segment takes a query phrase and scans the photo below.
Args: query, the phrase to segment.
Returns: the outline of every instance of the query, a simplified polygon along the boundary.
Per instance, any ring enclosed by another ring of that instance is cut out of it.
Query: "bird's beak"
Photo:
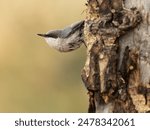
[[[37,34],[37,35],[42,37],[46,37],[46,34]]]

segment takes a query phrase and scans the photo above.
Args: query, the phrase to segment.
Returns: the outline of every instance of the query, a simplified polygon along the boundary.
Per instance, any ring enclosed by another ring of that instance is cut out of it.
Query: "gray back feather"
[[[64,38],[68,37],[76,31],[80,29],[83,29],[84,25],[84,20],[78,22],[71,24],[72,25],[65,27],[67,28],[64,28],[62,36],[62,38]]]
[[[47,32],[45,36],[47,37],[60,38],[67,38],[68,37],[76,31],[80,29],[83,29],[84,24],[84,20],[71,24],[72,25],[68,26],[61,30],[52,30],[48,32]]]

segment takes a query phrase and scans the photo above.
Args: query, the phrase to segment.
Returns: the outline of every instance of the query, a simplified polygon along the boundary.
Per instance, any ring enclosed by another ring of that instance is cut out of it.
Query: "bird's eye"
[[[52,34],[48,34],[48,37],[57,38],[58,38],[58,35]]]

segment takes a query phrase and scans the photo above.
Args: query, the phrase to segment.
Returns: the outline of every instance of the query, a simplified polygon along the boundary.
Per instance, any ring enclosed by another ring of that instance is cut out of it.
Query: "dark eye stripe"
[[[46,34],[45,37],[47,37],[58,38],[58,36],[54,34]]]

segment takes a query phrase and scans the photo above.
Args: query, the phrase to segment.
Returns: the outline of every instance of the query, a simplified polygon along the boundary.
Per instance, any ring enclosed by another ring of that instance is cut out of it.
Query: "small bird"
[[[84,20],[78,22],[71,24],[71,25],[64,28],[65,29],[56,30],[52,30],[48,32],[45,34],[36,34],[42,37],[44,37],[44,38],[50,47],[51,47],[61,52],[69,52],[74,50],[78,48],[84,43],[83,32],[84,24]]]

